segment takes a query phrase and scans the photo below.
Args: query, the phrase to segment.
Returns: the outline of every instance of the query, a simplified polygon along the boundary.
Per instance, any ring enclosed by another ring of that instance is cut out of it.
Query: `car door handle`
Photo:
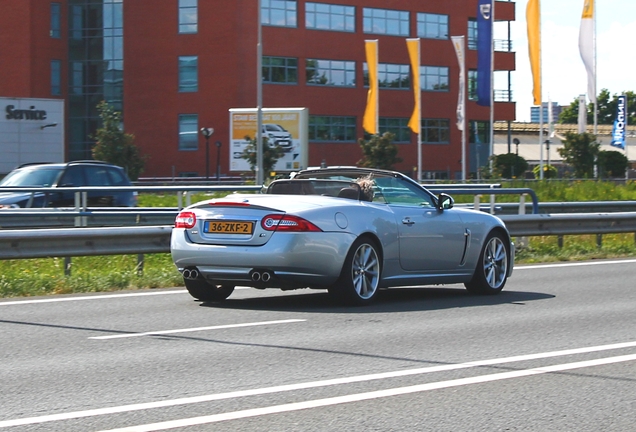
[[[415,222],[408,217],[405,217],[407,218],[402,219],[402,223],[409,226],[413,225]]]

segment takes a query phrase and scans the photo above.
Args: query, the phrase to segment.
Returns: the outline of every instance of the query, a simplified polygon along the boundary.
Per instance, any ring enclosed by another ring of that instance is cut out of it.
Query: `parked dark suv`
[[[0,208],[35,207],[71,207],[75,205],[75,193],[62,190],[68,187],[96,186],[113,187],[106,191],[93,191],[87,193],[88,205],[92,207],[117,207],[137,206],[137,193],[133,191],[117,191],[117,186],[130,186],[131,183],[123,168],[100,161],[74,161],[66,163],[48,163],[26,164],[20,166],[12,171],[0,181]],[[41,187],[50,188],[59,188],[61,192],[2,192],[2,188],[23,188]]]

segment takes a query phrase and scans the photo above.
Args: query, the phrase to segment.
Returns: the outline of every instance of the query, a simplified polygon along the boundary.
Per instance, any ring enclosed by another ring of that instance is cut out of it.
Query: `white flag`
[[[464,131],[465,127],[465,94],[466,90],[465,79],[465,63],[464,40],[464,35],[460,36],[450,36],[455,49],[459,65],[459,83],[458,102],[456,111],[457,115],[457,126],[460,131]]]
[[[595,51],[595,21],[594,17],[595,11],[595,0],[585,0],[580,29],[579,38],[579,44],[580,54],[586,69],[587,73],[588,86],[587,90],[589,101],[595,104],[596,100]]]

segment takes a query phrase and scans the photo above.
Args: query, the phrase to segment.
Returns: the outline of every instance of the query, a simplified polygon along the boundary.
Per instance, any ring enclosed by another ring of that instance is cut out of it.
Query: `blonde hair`
[[[362,194],[362,199],[368,201],[373,201],[374,195],[374,183],[372,174],[363,177],[357,178],[356,182],[360,187]]]

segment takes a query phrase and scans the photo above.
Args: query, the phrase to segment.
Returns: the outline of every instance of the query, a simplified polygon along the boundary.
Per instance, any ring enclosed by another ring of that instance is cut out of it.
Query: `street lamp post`
[[[215,144],[217,148],[217,163],[216,176],[217,184],[220,180],[220,151],[222,144],[222,142],[220,141],[216,141]]]
[[[201,128],[200,130],[201,134],[205,137],[206,143],[206,180],[209,179],[209,140],[215,129],[211,128]]]

